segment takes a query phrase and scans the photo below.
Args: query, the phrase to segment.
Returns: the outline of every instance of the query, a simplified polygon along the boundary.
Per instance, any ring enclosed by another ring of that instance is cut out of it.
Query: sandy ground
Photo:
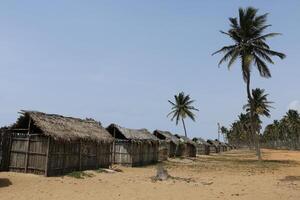
[[[267,150],[263,150],[264,162],[256,162],[254,153],[246,150],[235,150],[220,155],[202,156],[192,159],[171,159],[162,164],[168,171],[172,178],[166,181],[154,181],[150,178],[156,174],[156,166],[152,166],[140,168],[129,168],[119,167],[124,172],[112,173],[108,173],[92,171],[86,172],[91,176],[80,179],[66,176],[46,178],[41,176],[28,174],[4,172],[0,173],[0,200],[48,200],[52,199],[59,200],[91,200],[124,199],[128,200],[157,199],[169,200],[176,199],[187,199],[192,200],[207,199],[212,200],[217,199],[270,200],[300,200],[300,152]]]

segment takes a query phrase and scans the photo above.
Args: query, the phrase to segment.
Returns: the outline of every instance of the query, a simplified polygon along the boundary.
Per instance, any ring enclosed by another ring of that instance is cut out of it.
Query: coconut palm
[[[293,142],[292,146],[296,149],[300,142],[300,116],[298,112],[299,111],[293,110],[289,110],[284,117],[283,120],[287,128],[286,132],[287,131],[289,135],[289,137]]]
[[[252,7],[249,7],[245,9],[240,8],[238,18],[229,18],[230,24],[230,28],[227,32],[221,31],[222,34],[224,34],[233,40],[233,45],[224,46],[213,54],[214,55],[218,53],[223,53],[225,54],[219,62],[219,66],[224,62],[228,62],[228,69],[234,64],[236,60],[240,59],[241,63],[242,72],[243,78],[246,84],[247,90],[247,94],[249,102],[252,102],[251,89],[250,87],[251,73],[252,66],[255,66],[258,70],[261,76],[267,78],[271,78],[271,73],[268,67],[267,63],[274,64],[274,63],[271,57],[276,56],[282,59],[285,58],[285,54],[275,51],[273,51],[266,42],[267,39],[276,36],[280,33],[270,33],[264,34],[265,30],[271,25],[266,24],[267,20],[267,14],[257,15],[258,10]],[[251,132],[254,136],[254,128],[253,115],[254,113],[253,109],[250,109],[251,128]],[[258,153],[259,160],[261,155]],[[258,142],[258,139],[255,141]]]
[[[250,114],[252,109],[252,116],[251,125],[254,131],[256,131],[252,135],[254,140],[259,137],[259,131],[261,128],[261,123],[260,116],[270,117],[270,108],[273,108],[270,104],[274,103],[269,101],[268,100],[268,94],[266,94],[264,89],[257,88],[253,90],[252,91],[252,100],[248,100],[248,104],[245,105],[244,108]],[[260,159],[261,159],[261,155],[259,141],[256,141],[257,154]]]
[[[264,89],[257,88],[252,90],[252,105],[254,117],[259,118],[259,116],[271,117],[270,116],[270,108],[272,108],[272,106],[270,104],[274,103],[269,101],[268,100],[268,94],[266,94]],[[248,105],[247,103],[244,107],[249,114],[251,109],[251,104],[250,100],[248,100]]]
[[[198,109],[191,105],[196,101],[191,99],[189,95],[185,95],[184,92],[182,92],[177,95],[174,95],[175,101],[176,102],[173,102],[169,100],[168,101],[172,106],[171,110],[173,110],[166,116],[170,117],[168,116],[172,115],[171,120],[174,121],[172,120],[176,119],[176,125],[178,125],[178,123],[181,119],[182,122],[185,134],[186,138],[187,137],[187,133],[184,120],[187,116],[188,117],[194,121],[195,121],[195,113],[194,115],[193,111],[199,111]]]

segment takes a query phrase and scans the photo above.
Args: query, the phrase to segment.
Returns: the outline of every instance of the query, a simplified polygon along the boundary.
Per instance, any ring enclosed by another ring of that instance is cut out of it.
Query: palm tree
[[[265,34],[264,32],[270,25],[266,24],[267,20],[267,14],[257,15],[258,10],[252,7],[249,7],[245,9],[239,8],[239,18],[229,18],[230,24],[230,28],[227,32],[221,31],[222,34],[224,34],[233,40],[234,44],[228,46],[224,46],[213,54],[214,55],[218,53],[223,53],[225,54],[219,62],[219,66],[224,62],[228,61],[228,69],[234,64],[237,59],[241,59],[241,65],[243,77],[247,87],[247,95],[250,105],[251,132],[253,135],[255,134],[253,117],[254,111],[251,104],[252,100],[250,85],[251,76],[251,72],[252,66],[255,66],[258,70],[261,76],[267,78],[271,78],[271,73],[266,63],[274,64],[274,63],[271,57],[276,56],[282,59],[285,58],[285,54],[271,50],[269,46],[266,42],[267,39],[276,36],[280,33],[269,33]]]
[[[252,110],[252,127],[255,132],[253,136],[255,140],[255,138],[259,137],[259,131],[261,127],[261,123],[260,116],[270,117],[270,108],[272,108],[270,104],[274,103],[269,101],[268,100],[268,94],[265,94],[265,90],[263,89],[257,88],[253,90],[252,91],[252,100],[248,100],[248,105],[247,103],[244,107],[249,114]],[[256,146],[257,154],[259,158],[260,159],[261,159],[261,155],[259,141],[258,139]]]
[[[185,95],[184,92],[182,92],[177,95],[174,95],[175,101],[176,102],[173,102],[169,100],[168,101],[172,106],[171,110],[172,110],[167,116],[173,115],[172,116],[171,120],[173,121],[176,117],[176,125],[178,125],[179,120],[181,120],[184,128],[185,135],[187,138],[187,133],[184,120],[187,116],[188,117],[194,121],[195,121],[195,113],[194,115],[193,111],[200,111],[191,105],[196,101],[191,99],[189,95]]]
[[[293,110],[289,110],[284,117],[284,120],[286,124],[287,129],[289,136],[293,142],[294,143],[293,145],[295,149],[296,149],[300,141],[299,139],[300,137],[300,116],[298,112],[299,111]]]

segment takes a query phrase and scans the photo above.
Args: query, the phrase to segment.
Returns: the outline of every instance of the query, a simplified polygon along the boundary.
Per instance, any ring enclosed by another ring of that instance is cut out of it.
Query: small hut
[[[196,144],[197,154],[200,155],[209,155],[210,153],[210,144],[208,143],[203,139],[198,137],[199,138],[193,138],[193,140]]]
[[[10,155],[9,170],[20,172],[42,174],[46,176],[51,176],[64,174],[76,170],[96,169],[102,167],[106,168],[111,165],[111,152],[113,139],[109,133],[97,122],[93,120],[86,120],[53,114],[49,114],[33,111],[22,111],[20,117],[10,130],[11,141],[10,146]]]
[[[210,153],[220,153],[220,146],[219,142],[214,141],[216,140],[209,140],[211,139],[207,140],[208,141],[206,142],[210,144]]]
[[[131,129],[125,128],[115,124],[112,124],[107,127],[107,131],[115,138],[115,142],[113,146],[113,163],[118,164],[135,167],[136,166],[141,166],[150,164],[158,162],[158,154],[159,142],[158,138],[153,135],[146,129]]]
[[[175,135],[179,140],[180,142],[179,149],[181,156],[192,157],[196,157],[196,151],[197,153],[196,146],[195,142],[194,142],[190,139],[188,137],[176,134]]]
[[[155,130],[153,133],[160,141],[165,141],[168,151],[168,157],[174,157],[179,155],[180,157],[178,150],[179,143],[179,139],[171,133],[168,131]]]
[[[217,139],[215,139],[215,143],[216,142],[219,144],[220,148],[220,152],[224,152],[227,151],[227,145],[223,142],[222,142]]]

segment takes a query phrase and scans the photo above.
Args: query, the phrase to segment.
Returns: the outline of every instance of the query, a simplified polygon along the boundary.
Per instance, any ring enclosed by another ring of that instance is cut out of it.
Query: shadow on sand
[[[0,178],[0,188],[5,187],[7,187],[13,184],[11,182],[9,179],[5,178]]]

